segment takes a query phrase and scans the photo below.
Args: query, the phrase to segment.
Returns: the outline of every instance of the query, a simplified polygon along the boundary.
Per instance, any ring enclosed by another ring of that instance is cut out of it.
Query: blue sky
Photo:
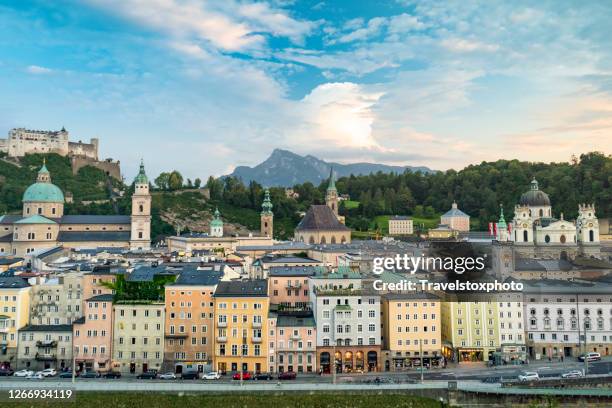
[[[66,127],[74,140],[100,137],[102,156],[121,160],[125,176],[132,177],[142,156],[151,175],[176,168],[190,178],[229,173],[236,165],[253,165],[263,160],[277,147],[341,162],[366,161],[428,166],[437,169],[458,168],[485,160],[512,158],[536,161],[566,161],[574,154],[595,150],[612,152],[612,44],[608,22],[612,21],[612,3],[557,1],[527,2],[466,1],[256,1],[158,0],[0,1],[0,136],[15,126],[50,130]]]

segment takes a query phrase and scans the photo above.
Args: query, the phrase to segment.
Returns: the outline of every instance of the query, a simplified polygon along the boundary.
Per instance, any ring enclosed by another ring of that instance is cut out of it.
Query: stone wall
[[[99,169],[103,171],[108,175],[116,179],[117,180],[121,180],[120,162],[109,159],[102,161],[95,160],[89,157],[81,156],[71,156],[71,162],[72,172],[76,175],[81,168],[87,166],[91,166]]]

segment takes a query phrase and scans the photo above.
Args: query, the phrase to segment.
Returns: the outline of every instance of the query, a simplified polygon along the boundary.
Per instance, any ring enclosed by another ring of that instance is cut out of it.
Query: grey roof
[[[300,316],[284,315],[280,314],[277,316],[277,320],[276,327],[315,327],[316,325],[315,319],[312,315],[306,316]]]
[[[296,228],[296,230],[313,230],[336,231],[350,231],[350,229],[340,222],[331,209],[326,205],[312,205],[307,212]]]
[[[126,280],[130,282],[148,282],[153,280],[155,276],[166,275],[177,275],[180,271],[170,269],[164,266],[153,267],[149,266],[142,266],[135,269],[127,276]]]
[[[269,268],[268,276],[273,277],[271,276],[284,277],[282,276],[291,277],[303,277],[312,276],[316,274],[319,267],[317,266],[275,266]]]
[[[310,249],[311,245],[306,243],[290,241],[290,242],[279,243],[271,245],[252,245],[238,246],[237,249],[238,252],[243,251],[254,251],[261,250],[266,251],[289,250],[294,250],[301,251],[305,250]]]
[[[279,257],[266,257],[262,258],[262,263],[275,263],[279,264],[286,263],[319,263],[321,262],[311,258],[305,258],[293,256],[283,256]]]
[[[546,227],[553,223],[558,221],[556,218],[552,217],[543,217],[537,220],[537,221],[542,227]]]
[[[11,258],[4,257],[0,258],[0,265],[10,265],[18,262],[23,261],[23,258]]]
[[[391,217],[390,216],[390,220],[411,220],[412,218],[408,216],[402,216],[396,215]]]
[[[182,271],[177,279],[172,285],[195,286],[213,286],[218,284],[222,275],[220,271],[204,270],[199,270],[190,268],[190,269]]]
[[[61,325],[26,325],[18,331],[39,332],[72,332],[72,325],[63,324]]]
[[[12,224],[19,220],[23,218],[21,215],[8,214],[0,217],[0,224]]]
[[[225,281],[219,282],[215,292],[214,297],[267,297],[267,280],[263,279],[259,279],[257,280],[233,281]]]
[[[112,302],[114,298],[115,297],[111,294],[100,294],[102,295],[97,295],[90,298],[86,299],[87,302],[92,301],[97,302],[95,301],[102,302]]]
[[[62,224],[131,224],[131,217],[126,215],[63,215],[59,221]]]
[[[0,242],[13,242],[13,234],[8,234],[1,237],[0,238]]]
[[[612,293],[612,283],[599,281],[597,282],[577,281],[542,279],[537,280],[523,280],[523,293],[535,294],[540,293],[554,293],[577,294],[600,294],[608,296]]]
[[[468,217],[470,216],[457,208],[451,208],[451,209],[442,215],[441,217]]]
[[[89,241],[100,242],[126,242],[130,241],[130,231],[60,231],[58,235],[58,242],[85,242]]]
[[[28,287],[30,286],[27,281],[21,278],[12,276],[7,276],[5,277],[0,275],[0,287],[1,289],[12,288],[23,288]]]
[[[440,298],[432,293],[424,292],[411,291],[409,292],[401,293],[397,292],[393,293],[383,294],[382,298],[389,300],[416,300],[421,299],[436,300],[440,300]]]

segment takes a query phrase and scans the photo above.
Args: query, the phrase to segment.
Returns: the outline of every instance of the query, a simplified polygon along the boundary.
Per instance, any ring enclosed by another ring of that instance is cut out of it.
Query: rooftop
[[[411,292],[400,293],[396,292],[382,295],[382,298],[388,300],[414,300],[421,299],[436,300],[440,300],[439,296],[426,292],[409,291]]]
[[[63,324],[65,325],[27,325],[20,329],[21,332],[25,331],[32,332],[72,332],[72,325]]]
[[[0,275],[0,289],[6,289],[25,288],[30,286],[27,281],[19,277],[9,276],[4,276]]]
[[[326,205],[312,205],[308,210],[304,217],[296,227],[296,231],[305,230],[343,231],[350,231],[350,229],[340,222],[331,209]]]
[[[259,279],[257,280],[233,281],[225,281],[219,282],[214,295],[216,297],[267,297],[267,280],[263,279]]]
[[[111,294],[104,294],[100,295],[97,295],[90,298],[86,299],[86,301],[101,302],[111,302],[114,300],[114,296]]]
[[[126,215],[65,215],[60,218],[59,222],[62,224],[131,224],[131,217]]]
[[[312,315],[308,316],[295,316],[279,314],[277,317],[277,324],[276,322],[277,327],[315,327],[316,325],[314,317]]]
[[[179,273],[179,276],[175,282],[168,286],[214,286],[218,284],[222,276],[222,273],[218,271],[208,270],[202,270],[194,269],[190,268]]]
[[[61,242],[130,242],[130,231],[60,231],[58,235],[58,241]]]
[[[270,268],[268,274],[270,276],[274,276],[281,277],[285,276],[289,277],[306,276],[312,276],[316,274],[320,267],[316,266],[275,266]]]

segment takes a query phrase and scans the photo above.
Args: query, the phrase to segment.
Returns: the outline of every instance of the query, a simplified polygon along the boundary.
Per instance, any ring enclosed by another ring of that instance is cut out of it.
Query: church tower
[[[528,206],[516,205],[514,212],[513,226],[514,232],[514,242],[521,244],[533,243],[533,220],[530,214],[530,210]]]
[[[143,162],[141,161],[139,172],[134,181],[134,192],[132,198],[131,232],[130,249],[149,249],[151,242],[150,233],[151,235],[151,196],[149,190],[149,182],[146,175]]]
[[[500,217],[496,225],[497,234],[496,239],[492,243],[492,270],[494,275],[502,280],[504,280],[510,276],[514,271],[515,266],[514,261],[514,246],[503,213],[503,207],[500,208]]]
[[[272,210],[273,206],[270,199],[270,194],[268,189],[266,189],[265,192],[264,200],[262,204],[262,211],[260,217],[260,227],[261,235],[263,236],[273,238],[273,214]]]
[[[218,208],[214,211],[214,215],[213,219],[210,224],[210,236],[213,237],[223,237],[223,222],[220,217],[220,213],[218,209]]]
[[[599,244],[599,227],[598,220],[595,213],[595,208],[593,204],[579,204],[578,217],[576,221],[577,237],[578,242],[585,244]]]
[[[337,218],[338,216],[338,193],[335,184],[335,178],[333,168],[330,171],[329,183],[327,188],[325,197],[326,205],[331,208]]]

